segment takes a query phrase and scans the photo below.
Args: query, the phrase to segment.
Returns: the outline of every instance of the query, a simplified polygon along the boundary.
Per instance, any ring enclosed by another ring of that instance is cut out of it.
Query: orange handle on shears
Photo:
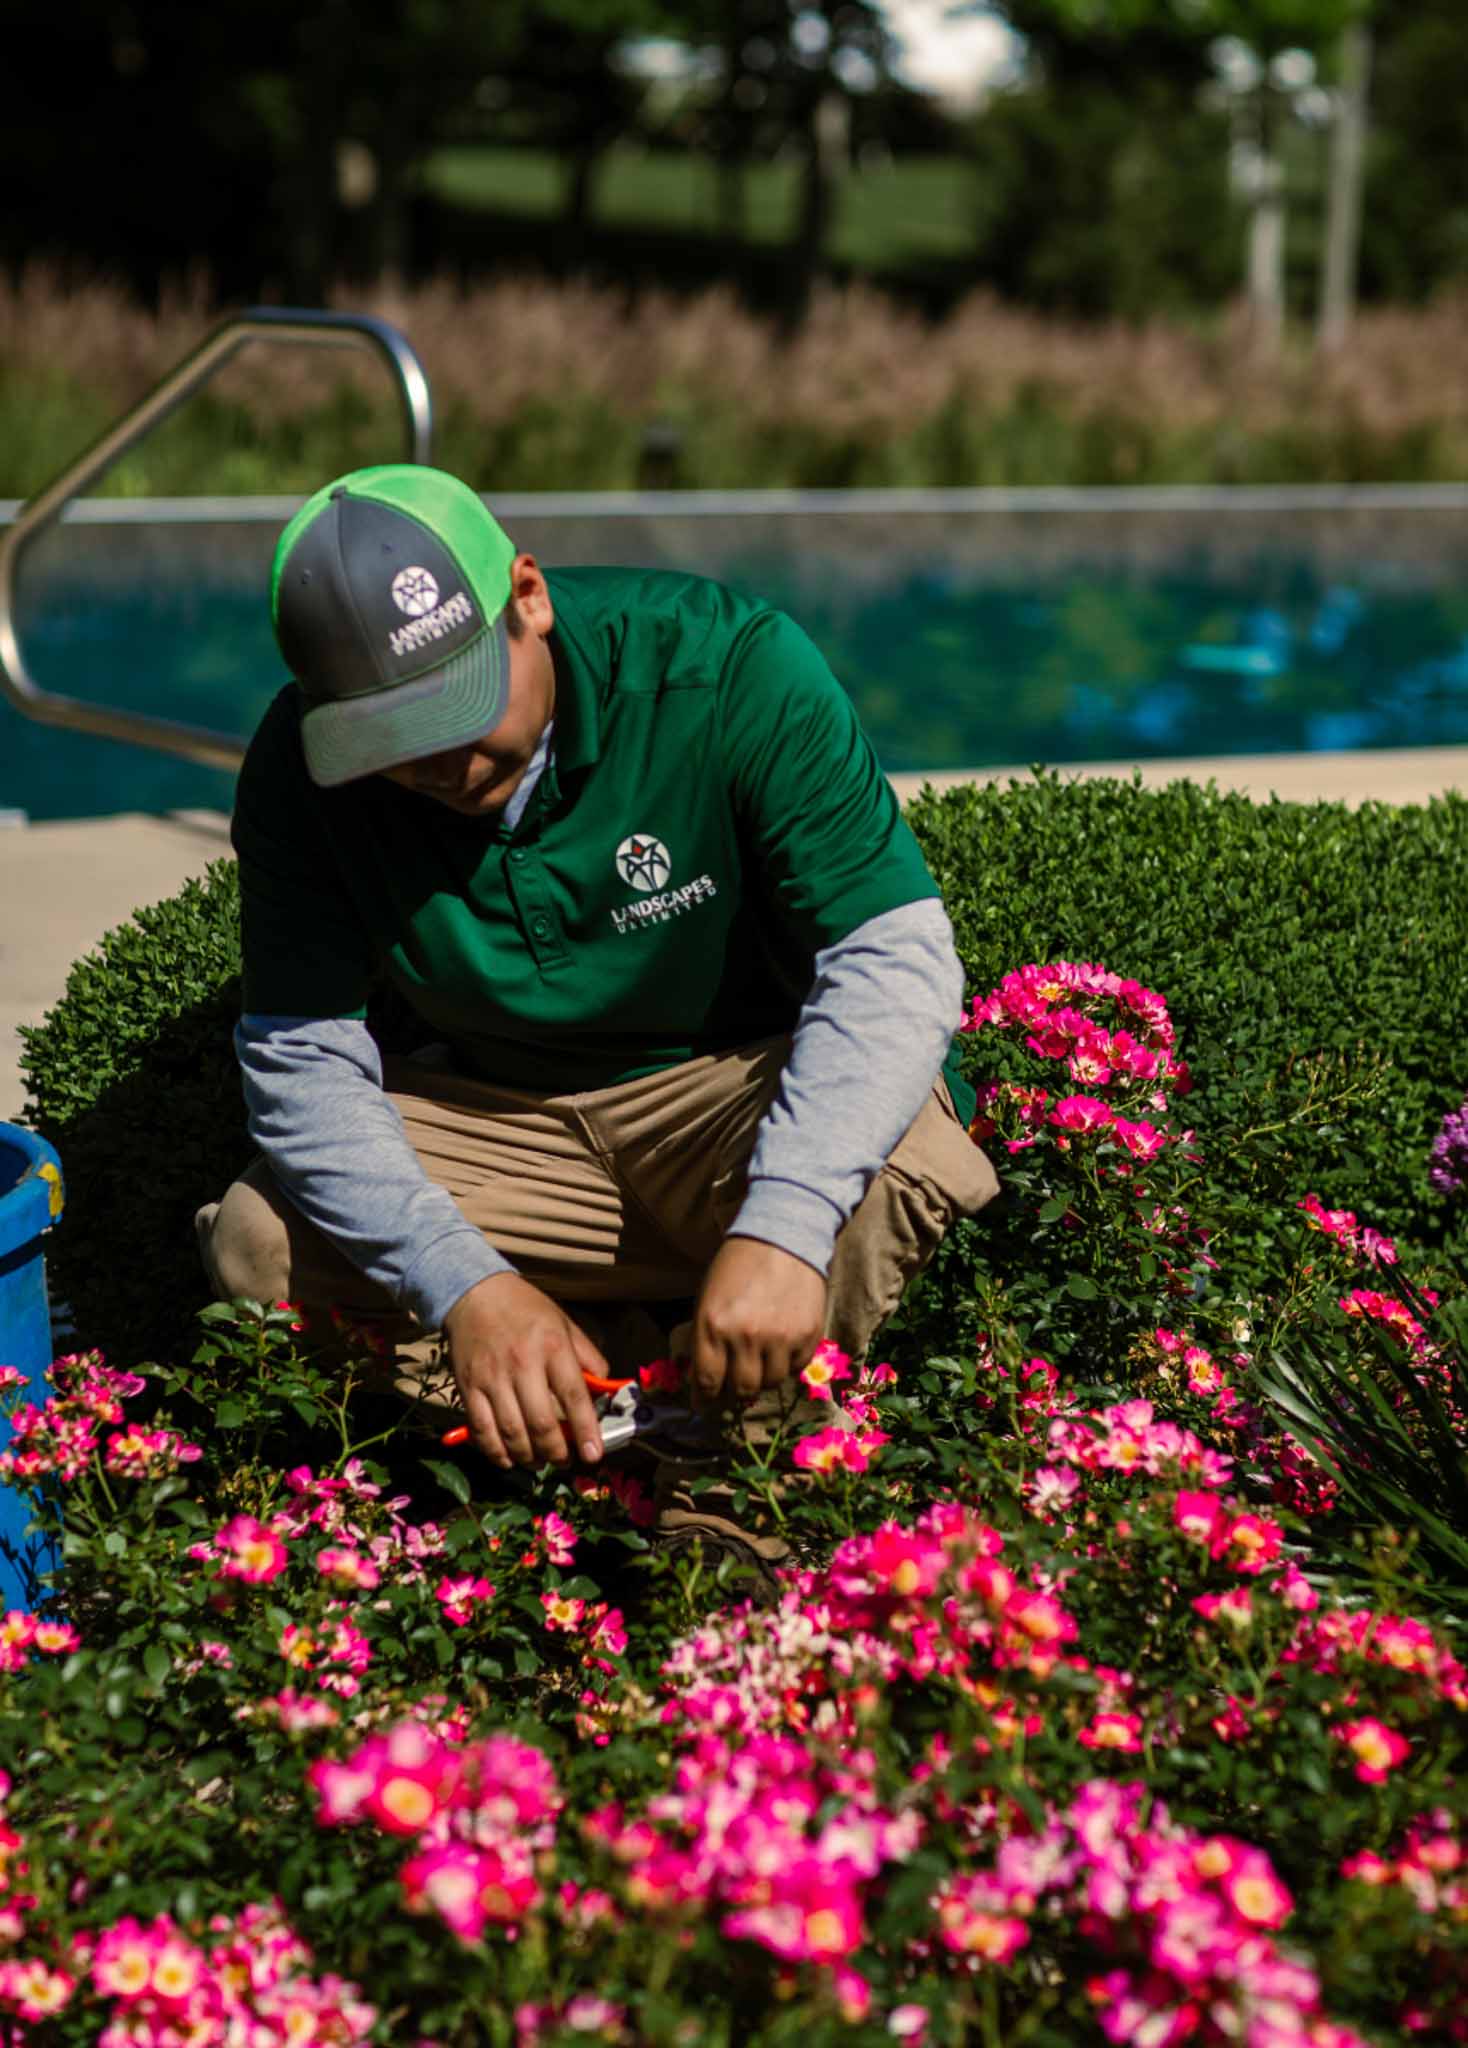
[[[631,1378],[610,1378],[594,1374],[583,1368],[582,1375],[588,1390],[595,1396],[613,1395],[632,1382]],[[444,1447],[457,1447],[469,1441],[470,1431],[466,1425],[459,1425],[442,1434],[441,1442]]]
[[[634,1382],[632,1377],[616,1378],[602,1377],[591,1373],[583,1368],[582,1375],[588,1390],[595,1396],[608,1396],[613,1395]]]

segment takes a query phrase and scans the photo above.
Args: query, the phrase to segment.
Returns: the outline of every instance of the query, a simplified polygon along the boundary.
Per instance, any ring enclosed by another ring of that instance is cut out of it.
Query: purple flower
[[[1468,1098],[1459,1109],[1446,1115],[1431,1148],[1428,1179],[1434,1188],[1445,1194],[1460,1194],[1468,1184]]]

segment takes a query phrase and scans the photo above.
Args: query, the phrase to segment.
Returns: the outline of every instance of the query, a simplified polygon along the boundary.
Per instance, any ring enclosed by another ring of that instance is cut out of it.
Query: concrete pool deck
[[[37,1022],[62,993],[69,967],[138,907],[164,899],[229,851],[227,819],[220,813],[194,811],[152,816],[128,813],[95,819],[0,826],[0,1120],[15,1121],[21,1116],[25,1092],[19,1069],[19,1025]],[[1258,800],[1421,803],[1452,790],[1468,794],[1468,746],[1353,752],[1162,760],[1136,764],[1145,786],[1160,787],[1179,780],[1208,781]],[[893,775],[892,784],[905,803],[928,783],[937,789],[1028,776],[1025,767]],[[1057,767],[1066,780],[1132,775],[1133,763],[1115,762]]]

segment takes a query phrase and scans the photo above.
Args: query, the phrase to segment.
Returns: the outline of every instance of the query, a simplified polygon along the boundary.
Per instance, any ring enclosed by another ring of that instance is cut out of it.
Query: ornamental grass
[[[447,278],[369,292],[337,290],[333,303],[392,320],[420,353],[437,400],[437,461],[489,492],[635,487],[648,428],[673,434],[672,482],[702,488],[1460,480],[1468,461],[1468,376],[1459,342],[1465,312],[1461,293],[1419,308],[1365,308],[1345,346],[1322,357],[1302,333],[1271,357],[1251,348],[1246,313],[1085,323],[1036,313],[977,292],[934,321],[863,285],[817,290],[804,324],[788,334],[723,288],[685,296],[519,276],[465,286]],[[147,309],[110,284],[34,264],[0,283],[0,495],[28,496],[177,362],[221,315],[202,275],[163,287]],[[130,495],[231,491],[306,492],[328,475],[396,449],[401,428],[381,369],[357,353],[253,347],[113,472],[106,488]]]

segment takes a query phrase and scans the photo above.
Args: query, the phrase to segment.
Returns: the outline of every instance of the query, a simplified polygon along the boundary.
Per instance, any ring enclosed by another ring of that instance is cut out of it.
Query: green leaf
[[[1068,1196],[1060,1195],[1047,1200],[1041,1207],[1038,1213],[1038,1222],[1047,1223],[1057,1221],[1066,1214],[1071,1205]]]
[[[1291,1759],[1294,1773],[1308,1790],[1322,1797],[1327,1794],[1329,1787],[1329,1777],[1319,1757],[1303,1748]]]
[[[1072,1271],[1067,1275],[1066,1290],[1074,1298],[1080,1300],[1091,1300],[1097,1297],[1097,1289],[1094,1282],[1087,1276],[1078,1272]]]
[[[216,1778],[227,1774],[234,1766],[234,1760],[228,1750],[214,1749],[186,1758],[180,1766],[183,1775],[195,1784],[207,1784]]]
[[[421,1459],[420,1463],[432,1476],[441,1487],[462,1505],[467,1506],[471,1499],[471,1491],[467,1477],[459,1467],[440,1460]]]
[[[245,1423],[245,1408],[239,1400],[232,1398],[226,1398],[218,1403],[214,1411],[214,1424],[221,1429],[237,1429]]]
[[[171,1672],[173,1661],[169,1652],[161,1643],[155,1642],[148,1645],[143,1654],[143,1667],[148,1677],[155,1686],[162,1686]]]

